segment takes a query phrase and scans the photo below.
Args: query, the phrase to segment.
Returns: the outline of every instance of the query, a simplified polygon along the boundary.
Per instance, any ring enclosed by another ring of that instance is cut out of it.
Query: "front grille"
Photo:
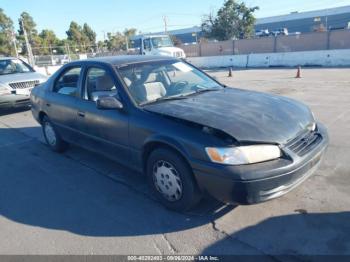
[[[182,52],[175,52],[175,57],[178,57],[176,58],[181,57],[182,57]]]
[[[314,131],[310,132],[309,130],[309,132],[302,134],[304,135],[299,136],[292,140],[287,144],[287,148],[288,148],[299,156],[303,156],[309,152],[313,149],[321,142],[322,138],[322,137],[318,132]]]
[[[34,80],[32,81],[19,82],[9,83],[9,86],[14,89],[23,89],[32,88],[39,84],[40,83],[39,80]]]

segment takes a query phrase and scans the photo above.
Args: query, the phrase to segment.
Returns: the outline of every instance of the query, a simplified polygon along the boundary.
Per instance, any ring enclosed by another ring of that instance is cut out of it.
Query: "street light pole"
[[[166,35],[167,33],[167,16],[163,16],[164,26],[164,31]]]

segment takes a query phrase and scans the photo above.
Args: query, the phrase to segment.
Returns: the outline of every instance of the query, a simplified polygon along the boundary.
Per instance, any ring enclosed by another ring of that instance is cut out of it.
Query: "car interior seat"
[[[146,93],[146,97],[147,101],[150,101],[155,100],[162,97],[166,95],[166,90],[163,84],[163,83],[158,80],[158,74],[156,73],[150,73],[144,84],[144,86]]]
[[[110,75],[106,74],[103,75],[96,78],[95,89],[91,94],[90,100],[95,101],[97,100],[99,96],[116,96],[118,93],[113,80]]]

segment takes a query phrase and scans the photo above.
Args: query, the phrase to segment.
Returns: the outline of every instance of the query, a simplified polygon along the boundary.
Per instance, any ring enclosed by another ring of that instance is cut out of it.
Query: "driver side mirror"
[[[102,97],[98,97],[96,101],[96,105],[98,109],[104,109],[106,110],[117,109],[119,110],[123,108],[123,104],[115,97],[111,96],[100,96]]]

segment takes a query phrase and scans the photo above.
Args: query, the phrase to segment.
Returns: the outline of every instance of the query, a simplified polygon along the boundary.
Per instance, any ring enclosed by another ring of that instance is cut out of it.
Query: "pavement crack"
[[[154,247],[157,251],[159,255],[162,255],[162,251],[160,247],[157,245],[155,241],[153,241],[153,245]]]
[[[172,254],[175,254],[179,252],[176,248],[166,236],[166,234],[163,234],[161,235],[163,239],[166,243],[169,250]]]

